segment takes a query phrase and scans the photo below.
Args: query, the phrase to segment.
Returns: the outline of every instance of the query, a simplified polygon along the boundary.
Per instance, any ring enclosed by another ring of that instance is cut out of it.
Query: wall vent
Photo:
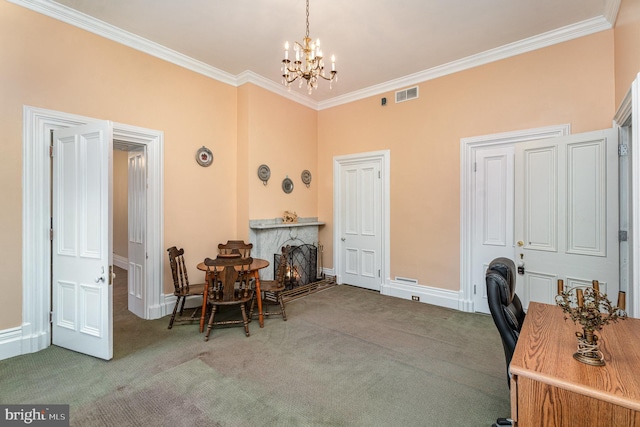
[[[395,276],[395,280],[399,282],[403,282],[407,283],[418,284],[418,281],[415,279],[403,277],[397,276]]]
[[[418,86],[413,87],[409,88],[399,91],[395,91],[395,97],[396,103],[402,102],[418,98],[419,93],[418,92]]]

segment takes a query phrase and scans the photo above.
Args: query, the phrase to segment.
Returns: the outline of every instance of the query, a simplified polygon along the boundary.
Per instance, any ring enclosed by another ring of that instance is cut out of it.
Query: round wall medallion
[[[289,178],[288,177],[284,179],[282,183],[282,188],[284,192],[288,194],[292,192],[294,187],[293,181]]]
[[[265,164],[263,164],[259,166],[258,171],[258,176],[260,180],[262,180],[264,185],[267,185],[267,183],[270,177],[270,168]]]
[[[302,182],[308,187],[309,187],[312,179],[312,175],[311,174],[308,170],[304,170],[301,175]]]
[[[213,155],[211,151],[207,148],[204,146],[197,150],[196,157],[197,163],[204,167],[210,166],[213,160]]]

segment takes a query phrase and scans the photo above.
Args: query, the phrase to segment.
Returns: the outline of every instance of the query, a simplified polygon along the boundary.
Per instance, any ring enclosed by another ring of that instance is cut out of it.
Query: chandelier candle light
[[[584,289],[578,287],[565,291],[563,281],[558,279],[558,294],[556,298],[556,303],[563,310],[565,319],[570,319],[582,327],[582,332],[576,332],[579,347],[573,357],[583,363],[595,366],[603,366],[605,363],[603,353],[599,350],[598,339],[595,333],[609,323],[624,320],[627,316],[625,310],[625,292],[619,292],[618,306],[613,306],[605,294],[600,293],[598,281],[593,281],[592,286]]]
[[[290,84],[299,79],[299,87],[302,87],[303,79],[306,80],[308,94],[312,94],[313,89],[317,89],[318,82],[318,78],[328,80],[331,88],[332,82],[337,80],[337,72],[335,68],[335,56],[331,56],[331,69],[329,78],[326,76],[325,71],[322,51],[320,48],[320,40],[312,41],[309,35],[309,0],[306,0],[306,33],[302,43],[295,42],[293,48],[295,55],[295,60],[292,62],[289,58],[289,42],[285,42],[285,55],[282,61],[282,70],[283,84],[290,89]]]

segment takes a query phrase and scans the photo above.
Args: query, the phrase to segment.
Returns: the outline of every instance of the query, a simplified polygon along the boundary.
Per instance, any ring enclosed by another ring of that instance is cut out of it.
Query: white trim
[[[515,42],[425,70],[377,85],[319,102],[317,110],[322,110],[380,94],[434,79],[500,60],[589,35],[612,28],[610,23],[603,17],[597,17]]]
[[[229,73],[223,71],[149,40],[66,6],[52,1],[42,0],[7,0],[13,3],[58,20],[134,49],[219,81],[231,85],[236,85],[236,77]]]
[[[621,3],[621,0],[605,0],[603,15],[608,22],[610,23],[612,28],[615,27],[616,22]]]
[[[282,85],[248,70],[241,73],[237,76],[236,86],[241,86],[246,83],[250,83],[276,94],[277,95],[282,96],[309,108],[316,110],[318,109],[318,103],[304,93],[293,90],[289,90]]]
[[[411,300],[414,295],[420,298],[419,303],[426,303],[452,309],[458,309],[459,305],[459,301],[461,296],[459,292],[417,284],[409,284],[393,280],[383,286],[383,290],[381,294],[400,298],[404,299]]]
[[[50,309],[50,242],[49,238],[50,218],[50,166],[49,149],[50,131],[93,122],[98,119],[27,106],[23,106],[23,197],[22,220],[23,224],[22,271],[22,281],[23,298],[20,355],[41,350],[50,345],[49,313]],[[149,186],[154,189],[148,193],[149,212],[147,221],[149,240],[149,250],[147,286],[147,315],[149,319],[161,317],[164,300],[162,296],[163,240],[163,132],[114,123],[113,134],[116,139],[148,145]]]
[[[113,256],[113,265],[125,270],[128,270],[128,258],[114,253]]]
[[[381,221],[382,227],[382,270],[380,275],[381,281],[381,294],[383,291],[386,283],[390,282],[390,171],[390,150],[383,150],[379,151],[362,153],[334,157],[333,162],[333,198],[334,210],[333,219],[334,223],[333,244],[333,260],[334,270],[337,283],[341,283],[338,274],[341,270],[341,263],[339,251],[335,248],[341,247],[339,230],[342,230],[342,222],[340,213],[342,209],[340,201],[341,175],[340,171],[343,164],[347,163],[373,161],[380,161],[382,184],[382,217]]]
[[[23,336],[22,328],[18,327],[0,331],[0,360],[6,359],[23,354],[22,347],[22,334]]]
[[[502,145],[510,145],[526,141],[569,135],[571,131],[570,123],[561,125],[553,126],[465,138],[460,139],[460,148],[461,156],[460,165],[461,171],[460,192],[461,202],[460,221],[460,243],[461,253],[460,288],[458,309],[462,311],[475,312],[473,293],[473,286],[471,274],[472,252],[472,239],[473,231],[472,227],[473,215],[473,201],[474,175],[472,171],[476,150],[482,147]]]
[[[632,317],[640,317],[640,249],[637,248],[640,241],[640,127],[640,91],[639,87],[640,77],[640,72],[632,83],[630,88],[614,116],[613,124],[617,127],[628,125],[629,118],[631,122],[631,135],[630,184],[631,190],[629,204],[631,208],[630,217],[630,237],[629,246],[631,253],[631,269],[627,299],[627,314]]]
[[[322,110],[402,88],[517,55],[589,35],[612,28],[620,6],[620,0],[605,0],[603,15],[499,47],[380,84],[355,91],[323,101],[318,102],[296,91],[288,91],[286,87],[250,71],[244,71],[236,76],[153,42],[65,6],[51,1],[43,0],[7,0],[10,2],[93,33],[208,77],[236,87],[246,83],[251,83],[316,110]]]

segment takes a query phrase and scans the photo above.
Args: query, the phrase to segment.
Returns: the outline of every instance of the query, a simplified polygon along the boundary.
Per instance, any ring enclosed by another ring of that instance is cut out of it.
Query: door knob
[[[341,237],[341,241],[343,241],[343,242],[347,239],[343,237],[342,239]]]
[[[522,241],[518,241],[517,244],[517,246],[521,247],[524,246],[524,242]]]

